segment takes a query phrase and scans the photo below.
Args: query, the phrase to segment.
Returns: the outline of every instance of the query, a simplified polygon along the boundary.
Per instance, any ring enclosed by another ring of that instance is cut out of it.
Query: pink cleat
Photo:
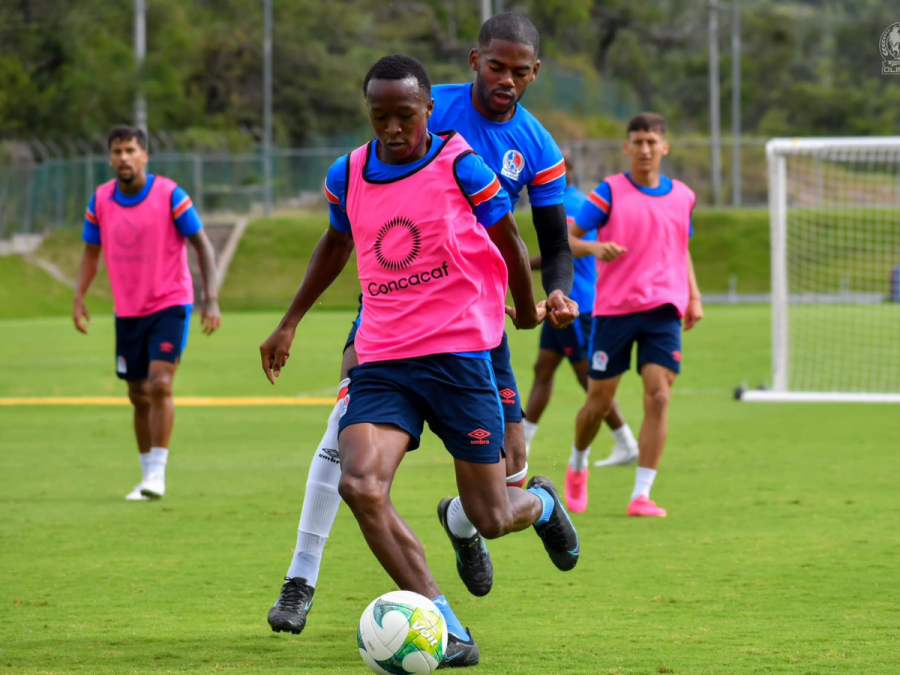
[[[627,516],[640,517],[665,517],[668,513],[662,508],[657,506],[655,502],[644,496],[639,496],[631,501],[627,509]]]
[[[574,471],[569,465],[567,467],[564,492],[567,510],[574,513],[583,513],[586,508],[588,500],[587,486],[588,474],[588,470]]]

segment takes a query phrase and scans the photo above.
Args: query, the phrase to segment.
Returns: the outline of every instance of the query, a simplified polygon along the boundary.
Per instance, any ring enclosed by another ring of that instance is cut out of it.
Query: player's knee
[[[552,384],[554,377],[555,369],[539,360],[534,364],[534,373],[535,377],[534,384],[546,386]]]
[[[664,413],[667,409],[669,404],[670,394],[669,390],[665,388],[657,388],[645,393],[645,406],[646,412],[659,414]]]
[[[147,389],[150,399],[158,400],[168,398],[172,396],[172,379],[168,375],[153,377],[148,381]]]
[[[585,406],[590,414],[594,417],[602,419],[609,415],[609,414],[612,409],[614,398],[603,395],[597,395],[593,396],[589,396],[586,402]]]
[[[387,484],[372,476],[357,475],[349,471],[343,471],[338,484],[338,491],[340,496],[354,512],[366,512],[376,509],[387,502],[389,498],[389,488]]]
[[[150,407],[150,397],[145,387],[129,387],[129,398],[134,408],[139,410],[143,410]]]

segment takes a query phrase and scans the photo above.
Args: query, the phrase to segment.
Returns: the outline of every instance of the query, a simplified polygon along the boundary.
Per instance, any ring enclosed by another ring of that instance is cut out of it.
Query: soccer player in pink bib
[[[630,119],[624,150],[631,160],[631,171],[609,177],[590,194],[569,233],[574,256],[590,255],[592,248],[579,241],[590,231],[597,231],[597,240],[610,244],[598,259],[590,353],[589,385],[586,403],[577,416],[573,458],[586,456],[604,418],[609,414],[621,376],[629,369],[633,344],[637,343],[637,369],[643,381],[645,415],[639,436],[639,453],[635,485],[627,511],[628,516],[665,516],[667,512],[650,500],[650,492],[666,440],[668,403],[672,386],[682,365],[681,329],[690,330],[703,316],[702,302],[688,246],[692,232],[691,215],[696,197],[688,187],[659,173],[661,160],[668,152],[665,121],[660,115],[645,113]],[[571,510],[581,512],[586,508],[588,468],[573,470],[571,462],[566,477],[566,502]]]
[[[85,244],[73,306],[73,320],[77,330],[86,334],[90,316],[83,300],[97,271],[102,250],[114,298],[116,341],[116,374],[128,384],[128,394],[134,408],[134,425],[142,470],[142,480],[125,498],[134,501],[163,497],[170,436],[174,425],[173,379],[187,342],[189,322],[194,299],[191,274],[188,267],[186,239],[197,249],[205,292],[200,321],[204,334],[211,334],[221,325],[214,251],[189,195],[171,179],[147,173],[146,135],[138,128],[119,126],[108,135],[109,161],[117,177],[98,187],[86,209],[83,233]]]
[[[347,222],[332,222],[315,249],[302,284],[281,324],[260,347],[263,368],[272,384],[285,366],[298,323],[346,264],[355,245],[365,313],[355,339],[360,365],[351,370],[349,387],[339,411],[340,495],[351,509],[371,550],[399,588],[431,597],[447,620],[449,635],[445,664],[450,667],[474,666],[479,660],[478,646],[453,613],[428,568],[421,543],[390,501],[390,486],[404,454],[418,448],[425,421],[452,454],[462,503],[484,537],[495,538],[533,525],[553,563],[564,572],[577,564],[580,548],[576,532],[551,481],[536,475],[525,490],[507,485],[504,452],[504,417],[489,352],[502,341],[506,311],[519,328],[533,328],[546,317],[546,303],[535,306],[528,257],[500,182],[457,132],[429,133],[427,123],[433,109],[430,80],[420,62],[397,54],[377,61],[364,80],[363,89],[376,139],[337,161],[345,172],[344,189],[334,196],[346,210]],[[280,603],[302,602],[308,610],[313,600],[312,587],[304,585],[305,597],[282,595],[272,611],[280,611]],[[503,307],[509,283],[516,309]]]

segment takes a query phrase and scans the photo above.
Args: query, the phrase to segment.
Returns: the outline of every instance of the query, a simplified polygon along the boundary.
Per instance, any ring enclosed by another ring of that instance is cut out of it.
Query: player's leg
[[[151,445],[148,462],[148,473],[142,484],[141,493],[148,498],[162,498],[165,493],[165,479],[171,433],[174,425],[175,409],[173,395],[173,381],[183,352],[186,347],[190,317],[190,308],[185,306],[175,306],[163,310],[145,319],[147,325],[146,336],[147,357],[149,364],[146,388],[149,399],[149,428]]]
[[[304,629],[313,601],[324,550],[341,503],[338,487],[341,472],[338,451],[338,433],[340,414],[349,385],[348,373],[358,362],[354,342],[359,323],[359,312],[345,344],[337,400],[328,418],[325,432],[312,458],[309,468],[294,553],[278,598],[268,612],[267,619],[273,631],[299,634]]]
[[[666,512],[650,500],[650,492],[656,476],[658,464],[666,443],[669,400],[672,387],[680,370],[681,350],[680,320],[675,309],[669,305],[647,312],[638,340],[638,363],[644,387],[644,418],[639,437],[640,451],[634,487],[627,513],[634,516],[665,516]]]
[[[566,475],[565,492],[567,508],[574,512],[582,512],[586,509],[588,498],[588,463],[591,446],[604,418],[608,416],[613,406],[615,393],[622,374],[628,369],[630,362],[630,352],[634,336],[630,325],[620,317],[594,317],[590,340],[591,354],[587,395],[584,406],[580,409],[576,418],[576,431]]]
[[[149,473],[151,444],[150,425],[150,400],[147,385],[149,366],[146,342],[147,322],[142,318],[115,318],[116,348],[116,367],[117,377],[126,382],[130,401],[133,407],[133,421],[142,473],[141,481],[124,497],[128,501],[145,501],[149,498],[141,494],[141,489]]]
[[[630,427],[625,421],[616,401],[613,401],[612,407],[609,413],[604,419],[614,438],[614,446],[608,458],[593,463],[595,467],[616,466],[633,464],[638,460],[639,445]]]
[[[563,334],[573,330],[571,326],[563,330],[555,329],[548,322],[544,322],[541,328],[538,356],[534,366],[534,379],[531,391],[529,395],[523,423],[526,451],[526,458],[530,453],[530,449],[533,439],[537,432],[540,419],[551,398],[555,373],[565,353],[565,347],[563,343]]]
[[[141,487],[148,474],[151,444],[149,415],[150,401],[146,385],[146,380],[127,381],[129,399],[133,407],[133,423],[138,447],[142,473],[141,482],[124,498],[128,501],[144,501],[149,499],[141,494]]]

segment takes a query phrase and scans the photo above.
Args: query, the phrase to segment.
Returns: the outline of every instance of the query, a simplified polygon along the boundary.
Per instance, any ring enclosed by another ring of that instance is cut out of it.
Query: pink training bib
[[[364,298],[362,322],[355,341],[360,363],[414,358],[427,355],[491,350],[501,342],[505,322],[504,305],[507,287],[507,268],[497,248],[493,245],[484,227],[477,222],[471,202],[456,180],[453,167],[458,158],[473,151],[461,136],[451,132],[433,158],[413,173],[389,182],[369,182],[363,173],[373,142],[357,149],[349,156],[346,207],[356,248],[358,270]]]
[[[116,180],[112,180],[98,187],[95,194],[95,214],[101,233],[102,249],[112,288],[116,316],[123,318],[146,316],[173,306],[194,304],[192,280],[188,265],[185,237],[181,235],[173,221],[171,199],[177,183],[156,174],[148,195],[139,205],[123,207],[114,200]]]
[[[609,220],[598,231],[598,241],[617,243],[628,250],[610,264],[597,259],[597,277],[593,316],[632,314],[672,303],[683,316],[689,300],[687,261],[691,214],[695,200],[695,194],[680,181],[674,180],[671,192],[663,196],[644,195],[623,173],[606,178],[611,190],[612,204]]]

